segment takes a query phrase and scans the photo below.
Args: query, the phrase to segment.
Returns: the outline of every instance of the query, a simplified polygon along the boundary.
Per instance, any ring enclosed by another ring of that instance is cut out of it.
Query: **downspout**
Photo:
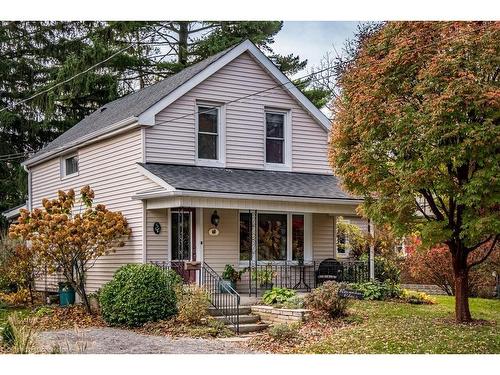
[[[371,222],[369,218],[368,221],[368,230],[371,237],[369,252],[369,272],[370,280],[373,281],[375,280],[375,268],[374,259],[375,255],[374,250],[374,226]]]
[[[24,164],[24,169],[28,174],[28,192],[27,207],[28,211],[31,211],[32,209],[32,174],[29,168],[25,165]]]

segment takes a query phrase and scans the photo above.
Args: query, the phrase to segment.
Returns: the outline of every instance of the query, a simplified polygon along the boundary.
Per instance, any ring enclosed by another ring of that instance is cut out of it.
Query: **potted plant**
[[[276,271],[275,273],[272,269],[266,267],[266,268],[258,270],[254,270],[252,273],[252,279],[257,281],[258,282],[261,289],[268,290],[273,288],[273,279],[276,275]]]
[[[244,270],[237,271],[232,265],[228,264],[226,264],[226,265],[223,272],[221,276],[223,280],[223,284],[229,286],[234,290],[236,289],[236,285],[237,281],[241,280],[241,276],[246,271]],[[221,285],[221,292],[228,292],[227,288]]]

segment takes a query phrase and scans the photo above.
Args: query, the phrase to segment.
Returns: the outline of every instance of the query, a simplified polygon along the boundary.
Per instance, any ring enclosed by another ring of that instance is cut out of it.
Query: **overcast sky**
[[[356,29],[358,22],[332,21],[317,21],[312,22],[298,21],[285,21],[282,29],[275,38],[275,43],[271,46],[275,52],[282,54],[287,54],[292,53],[297,54],[303,59],[308,59],[308,65],[307,70],[314,66],[317,66],[325,53],[333,50],[332,45],[335,45],[336,51],[341,52],[344,41],[352,36]],[[302,72],[298,75],[303,75],[306,73]]]

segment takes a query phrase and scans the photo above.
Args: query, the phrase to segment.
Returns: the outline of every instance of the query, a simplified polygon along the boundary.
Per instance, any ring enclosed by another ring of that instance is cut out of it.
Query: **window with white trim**
[[[294,213],[258,212],[257,217],[256,255],[258,261],[296,261],[310,258],[310,254],[305,254],[307,245],[310,240],[311,233],[306,224],[306,214]],[[252,212],[240,211],[240,231],[239,235],[240,249],[240,261],[246,261],[252,259]]]
[[[286,133],[285,128],[286,124],[286,114],[282,112],[267,111],[265,112],[266,124],[266,163],[275,164],[285,164],[286,156]]]
[[[72,154],[74,155],[70,155],[64,156],[61,160],[61,178],[68,177],[75,175],[78,175],[79,169],[78,157],[77,154]]]
[[[197,154],[197,158],[203,160],[209,160],[216,161],[220,159],[220,107],[204,105],[198,105],[197,108]]]

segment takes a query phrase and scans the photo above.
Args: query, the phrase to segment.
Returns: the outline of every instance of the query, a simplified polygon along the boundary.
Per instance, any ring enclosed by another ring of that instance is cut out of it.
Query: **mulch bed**
[[[247,344],[251,349],[266,353],[293,353],[305,345],[310,345],[320,341],[333,334],[333,332],[348,326],[359,323],[359,316],[355,319],[349,316],[337,319],[332,319],[320,313],[315,312],[310,315],[309,320],[302,324],[299,329],[296,337],[292,339],[288,338],[284,340],[274,339],[267,331],[260,335],[249,340]]]

